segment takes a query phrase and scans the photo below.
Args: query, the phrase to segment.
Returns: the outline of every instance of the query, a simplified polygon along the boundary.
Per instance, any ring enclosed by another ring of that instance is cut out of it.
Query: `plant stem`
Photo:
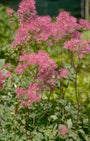
[[[60,57],[61,61],[61,68],[63,65],[63,49],[61,44],[61,59]]]
[[[77,129],[79,117],[79,106],[80,106],[78,98],[78,92],[77,79],[77,75],[79,63],[78,63],[77,67],[75,69],[75,92],[77,104],[78,109],[77,107],[77,117],[75,127],[75,131]]]
[[[16,121],[17,123],[17,119],[18,109],[18,104],[17,104],[15,109]],[[15,126],[15,133],[14,140],[16,140],[16,134],[17,126]]]
[[[25,107],[25,124],[26,136],[26,140],[27,138],[27,107]]]
[[[63,80],[61,80],[61,91],[62,99],[64,99],[64,95],[63,86]]]
[[[48,96],[48,103],[50,100],[51,92],[51,88],[50,87],[50,92]]]
[[[63,99],[64,99],[63,86],[63,80],[61,80],[60,93]],[[61,67],[63,67],[63,49],[61,44],[61,59],[60,57],[61,61]]]
[[[73,55],[71,51],[70,53],[70,63],[72,67],[73,65]]]

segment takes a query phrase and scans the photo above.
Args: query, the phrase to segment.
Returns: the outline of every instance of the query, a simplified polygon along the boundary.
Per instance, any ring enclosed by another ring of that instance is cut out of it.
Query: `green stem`
[[[78,96],[78,90],[77,79],[77,75],[79,64],[79,62],[75,70],[75,92],[77,104],[78,109],[77,107],[77,117],[75,127],[75,131],[77,129],[79,117],[79,108],[80,106]]]
[[[26,136],[26,140],[27,138],[27,107],[25,107],[25,124]]]
[[[16,121],[17,123],[17,119],[18,109],[18,104],[17,104],[15,109]],[[16,140],[16,134],[17,126],[15,126],[15,133],[14,140]]]

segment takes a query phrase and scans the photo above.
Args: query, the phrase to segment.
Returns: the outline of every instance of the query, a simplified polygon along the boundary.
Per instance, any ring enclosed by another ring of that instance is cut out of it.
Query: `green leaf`
[[[87,124],[89,120],[90,119],[84,119],[83,122],[85,124]]]
[[[69,133],[69,137],[71,137],[76,141],[80,141],[80,139],[78,135],[77,134],[77,133],[70,131]]]
[[[0,59],[0,68],[4,66],[5,62],[5,59]]]
[[[78,131],[83,135],[85,135],[85,132],[81,129]]]
[[[72,122],[70,118],[68,121],[67,119],[67,124],[69,129],[73,128],[72,127]]]
[[[25,120],[23,118],[22,123],[25,124]]]
[[[90,137],[87,135],[85,135],[85,139],[86,141],[90,141]]]
[[[60,86],[60,81],[58,79],[57,84],[59,88]]]
[[[52,115],[49,117],[55,121],[57,118],[57,116],[56,115]]]

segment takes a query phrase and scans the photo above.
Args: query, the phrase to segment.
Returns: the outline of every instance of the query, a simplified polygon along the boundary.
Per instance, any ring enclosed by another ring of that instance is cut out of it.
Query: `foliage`
[[[67,12],[62,12],[57,16],[55,22],[52,21],[51,17],[47,16],[38,16],[36,11],[35,4],[35,0],[23,0],[19,5],[17,13],[12,10],[0,5],[0,71],[0,141],[24,141],[28,140],[33,141],[89,141],[90,139],[90,90],[90,77],[89,73],[90,65],[90,55],[89,57],[90,49],[90,44],[89,33],[87,37],[87,35],[90,31],[90,23],[82,19],[79,22]]]

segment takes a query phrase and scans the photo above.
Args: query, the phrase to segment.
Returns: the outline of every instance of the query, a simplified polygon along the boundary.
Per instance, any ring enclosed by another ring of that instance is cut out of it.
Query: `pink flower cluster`
[[[41,94],[39,93],[39,89],[34,83],[30,83],[30,85],[28,89],[19,88],[19,86],[16,91],[17,98],[20,98],[21,100],[21,104],[27,107],[31,105],[32,103],[40,101]]]
[[[87,20],[81,19],[80,18],[79,22],[82,28],[89,29],[90,29],[90,24]]]
[[[0,68],[0,87],[3,87],[3,80],[4,80],[12,75],[11,74],[11,73],[7,71],[6,75],[3,75],[3,72]]]
[[[46,90],[51,90],[49,89],[53,90],[54,85],[55,86],[57,71],[55,70],[57,67],[57,66],[53,59],[49,58],[48,54],[44,51],[40,50],[40,51],[37,52],[39,53],[31,53],[30,55],[26,54],[24,54],[24,55],[20,57],[18,66],[17,67],[15,71],[18,75],[25,72],[26,69],[28,69],[30,70],[28,71],[32,71],[28,68],[30,68],[31,64],[32,65],[37,67],[37,71],[36,74],[32,75],[33,79],[34,77],[34,82],[35,83],[31,82],[29,87],[27,91],[21,88],[18,88],[17,91],[17,96],[18,98],[22,97],[23,94],[26,94],[28,99],[29,99],[30,102],[35,102],[40,100],[40,98],[41,94],[38,92],[44,92]]]
[[[79,58],[83,58],[84,56],[84,54],[86,54],[90,53],[90,47],[87,41],[83,41],[78,39],[71,39],[70,41],[66,42],[64,47],[69,50],[75,52],[76,54]]]
[[[48,54],[44,51],[40,50],[40,51],[37,52],[39,53],[31,53],[30,55],[26,54],[24,54],[24,55],[20,57],[19,63],[15,71],[18,75],[25,72],[25,69],[29,68],[30,65],[34,65],[37,66],[38,70],[37,71],[38,75],[37,79],[38,83],[38,87],[40,84],[40,87],[42,82],[45,84],[43,85],[52,86],[55,84],[55,81],[53,77],[54,76],[58,73],[54,70],[58,67],[57,66],[53,59],[49,58]]]
[[[68,70],[65,68],[63,68],[59,70],[60,74],[60,77],[64,77],[68,74]]]
[[[53,37],[54,33],[56,36],[56,33],[53,32],[54,30],[53,22],[51,25],[50,21],[51,23],[51,18],[48,16],[36,16],[34,20],[33,18],[29,23],[27,22],[22,23],[21,27],[18,29],[15,39],[13,43],[13,47],[15,47],[17,45],[21,45],[29,43],[30,44],[28,41],[30,40],[28,39],[33,39],[33,40],[38,42],[39,44],[43,39],[43,41],[47,41],[48,39],[52,34]],[[31,32],[31,36],[30,34]]]
[[[69,15],[69,13],[65,11],[66,12],[62,12],[57,16],[56,20],[57,18],[57,21],[59,33],[63,33],[62,34],[64,33],[65,35],[66,32],[71,33],[76,29],[79,29],[80,27],[78,23],[77,22],[77,21],[75,17]]]
[[[12,47],[15,47],[17,45],[23,46],[23,44],[31,44],[30,41],[30,40],[34,40],[36,42],[40,44],[44,41],[49,45],[48,43],[48,39],[52,39],[50,40],[51,44],[50,45],[54,43],[56,40],[65,39],[69,34],[74,38],[80,39],[81,35],[77,30],[79,30],[83,27],[90,29],[90,23],[89,23],[85,20],[80,19],[79,23],[77,23],[77,19],[69,14],[68,12],[64,11],[65,12],[60,12],[58,16],[56,18],[56,22],[53,22],[50,16],[38,16],[36,11],[35,2],[34,0],[21,0],[23,1],[19,4],[19,8],[17,12],[19,18],[21,22],[21,27],[18,29],[15,40],[13,43]]]
[[[72,37],[75,39],[80,39],[81,37],[81,33],[79,31],[76,31],[72,32]]]
[[[0,87],[3,87],[3,81],[5,78],[6,77],[2,75],[2,70],[0,68]]]
[[[47,43],[47,45],[51,46],[56,40],[60,41],[62,39],[63,42],[65,42],[64,48],[74,52],[79,58],[83,58],[84,54],[86,54],[90,52],[89,42],[81,40],[81,33],[78,31],[81,29],[90,29],[90,25],[87,21],[83,20],[80,20],[78,24],[76,18],[72,16],[67,12],[62,12],[56,17],[56,21],[54,23],[51,18],[52,17],[46,16],[38,16],[36,11],[35,2],[34,0],[21,0],[23,1],[19,4],[19,8],[17,12],[21,25],[18,30],[14,41],[12,47],[14,47],[17,45],[23,48],[22,49],[23,50],[25,50],[26,45],[30,46],[31,49],[32,45],[32,40],[36,45],[36,50],[39,52],[30,54],[26,53],[24,54],[20,57],[19,62],[15,71],[17,75],[22,75],[29,71],[31,71],[33,80],[31,80],[30,84],[28,88],[29,89],[17,88],[17,97],[21,99],[21,103],[26,106],[28,106],[32,103],[40,100],[41,94],[41,92],[48,91],[53,91],[53,89],[55,85],[56,79],[65,78],[68,73],[68,70],[64,68],[60,69],[58,73],[58,71],[56,71],[57,67],[57,65],[54,61],[54,60],[50,58],[48,54],[44,51],[37,49],[39,44]],[[60,127],[60,131],[62,135],[68,133],[68,129],[63,124],[63,128],[62,126]],[[33,70],[33,66],[35,71],[36,70],[36,74]],[[65,131],[62,130],[65,128]],[[67,42],[64,41],[68,40],[67,41]]]
[[[19,98],[26,94],[27,92],[27,90],[22,88],[19,88],[18,86],[17,90],[16,94],[17,92],[17,98]]]
[[[68,132],[68,127],[65,125],[60,125],[59,130],[60,134],[62,135],[66,135],[69,131]]]
[[[39,43],[42,41],[48,41],[48,39],[52,37],[53,40],[58,40],[64,37],[65,35],[66,37],[67,32],[72,33],[75,29],[79,28],[79,25],[77,23],[76,18],[73,17],[68,14],[68,12],[61,12],[58,17],[57,15],[57,20],[56,22],[52,22],[51,18],[48,16],[40,16],[36,15],[30,22],[24,22],[22,23],[20,28],[18,30],[15,40],[13,44],[16,45],[21,45],[22,42],[26,44],[27,44],[28,39],[33,39]],[[33,33],[31,35],[30,37],[29,34],[30,36],[29,32]]]
[[[8,15],[13,16],[13,12],[14,12],[12,8],[8,8],[7,11]]]
[[[16,45],[21,45],[22,47],[23,43],[25,44],[28,44],[28,41],[30,37],[30,33],[29,35],[27,28],[23,27],[21,27],[18,29],[14,42],[13,40],[12,48],[15,48]]]
[[[27,97],[29,98],[31,102],[35,102],[40,100],[41,93],[40,95],[39,90],[39,89],[35,84],[31,83],[29,87],[29,89],[27,93]]]
[[[21,22],[21,23],[26,22],[30,22],[35,16],[37,14],[35,5],[35,1],[33,0],[22,0],[19,5],[19,8],[17,12],[19,18]]]
[[[25,44],[31,44],[30,41],[31,40],[33,40],[41,45],[42,41],[48,42],[47,43],[49,46],[48,41],[49,38],[52,45],[56,40],[65,39],[66,36],[70,34],[70,38],[71,36],[76,39],[80,39],[81,38],[81,34],[78,30],[82,29],[80,28],[86,29],[90,29],[90,23],[88,23],[88,21],[82,19],[78,21],[80,22],[78,23],[77,24],[77,19],[69,14],[68,12],[64,11],[59,13],[59,14],[56,18],[56,22],[53,22],[51,18],[52,17],[46,16],[38,16],[36,10],[35,4],[35,0],[22,0],[19,5],[19,8],[17,12],[19,18],[21,22],[21,27],[18,29],[15,40],[14,41],[12,47],[15,47],[17,45],[23,46]]]
[[[24,55],[20,57],[19,62],[20,62],[21,62],[21,63],[18,64],[18,66],[16,70],[17,75],[18,74],[22,73],[24,71],[21,72],[20,70],[20,73],[18,73],[18,70],[22,68],[23,70],[26,69],[29,67],[27,66],[34,65],[38,66],[38,69],[40,73],[44,71],[44,69],[47,69],[47,73],[49,68],[50,71],[52,68],[57,68],[57,66],[53,59],[49,58],[48,54],[44,51],[43,50],[39,50],[38,53],[31,53],[30,55],[26,54],[24,54]],[[23,63],[22,62],[25,62],[26,63],[21,64]]]

